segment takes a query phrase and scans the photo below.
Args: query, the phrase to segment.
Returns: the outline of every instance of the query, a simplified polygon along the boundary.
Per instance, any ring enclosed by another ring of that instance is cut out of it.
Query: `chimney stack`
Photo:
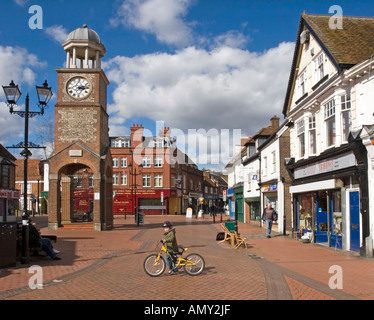
[[[143,142],[143,135],[144,127],[140,124],[133,124],[133,126],[131,128],[131,146],[132,148],[136,148],[137,146]]]
[[[164,127],[160,129],[159,134],[160,137],[170,137],[170,128],[168,127]]]
[[[276,129],[279,128],[279,116],[278,118],[275,114],[271,119],[271,124],[272,128]]]

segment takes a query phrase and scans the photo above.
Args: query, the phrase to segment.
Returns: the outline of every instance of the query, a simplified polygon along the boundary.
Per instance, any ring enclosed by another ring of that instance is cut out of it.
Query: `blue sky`
[[[107,51],[103,61],[103,68],[111,83],[108,89],[108,110],[110,117],[110,136],[127,135],[131,125],[140,123],[149,130],[149,134],[156,134],[156,123],[171,127],[178,138],[182,133],[198,136],[210,130],[220,133],[224,130],[240,130],[242,136],[251,136],[264,126],[268,125],[273,114],[284,120],[281,114],[299,20],[302,12],[317,14],[329,14],[331,5],[340,5],[344,15],[359,16],[374,16],[374,6],[371,1],[272,1],[228,0],[113,0],[109,1],[87,0],[2,0],[0,4],[0,83],[5,86],[13,79],[20,87],[23,95],[18,103],[23,104],[26,92],[30,93],[32,110],[37,110],[36,103],[35,85],[41,85],[46,78],[54,90],[55,95],[44,117],[37,117],[30,120],[30,140],[35,143],[49,145],[53,135],[54,105],[56,98],[57,75],[55,69],[64,67],[66,56],[61,45],[71,31],[85,24],[98,33]],[[2,91],[0,97],[0,143],[7,146],[23,141],[24,121],[16,115],[9,115]],[[42,29],[31,29],[29,23],[34,14],[28,12],[32,5],[39,5],[43,11]],[[220,135],[222,148],[230,143]],[[37,150],[31,150],[35,156],[41,156]],[[221,166],[225,160],[219,159]]]

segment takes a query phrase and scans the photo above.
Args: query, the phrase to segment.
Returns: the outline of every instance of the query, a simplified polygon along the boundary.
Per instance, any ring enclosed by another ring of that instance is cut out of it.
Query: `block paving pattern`
[[[351,300],[359,299],[370,300],[374,299],[374,274],[367,270],[373,270],[374,260],[360,257],[355,253],[342,251],[316,244],[304,244],[289,237],[274,232],[271,239],[265,238],[265,229],[261,228],[258,223],[238,224],[239,232],[247,238],[248,250],[243,247],[236,250],[227,243],[218,243],[215,239],[217,232],[221,231],[219,215],[214,224],[210,217],[188,219],[184,216],[146,216],[144,226],[135,226],[134,216],[115,217],[115,227],[113,231],[98,232],[91,230],[61,230],[51,231],[46,228],[46,217],[35,217],[43,234],[55,234],[58,238],[56,248],[61,251],[61,260],[53,261],[46,257],[32,257],[29,265],[18,264],[15,268],[0,269],[0,299],[5,300],[185,300],[209,301],[214,300]],[[146,256],[154,252],[163,232],[160,224],[165,220],[170,220],[176,228],[178,243],[189,248],[187,252],[202,254],[206,263],[206,268],[202,274],[197,276],[189,276],[181,269],[177,275],[169,275],[167,271],[159,277],[150,277],[143,271],[143,262]],[[31,265],[40,265],[43,271],[43,286],[41,290],[31,290],[28,285],[31,275],[28,271]],[[329,273],[329,267],[339,265],[343,271],[343,289],[330,290],[328,283],[333,274]]]

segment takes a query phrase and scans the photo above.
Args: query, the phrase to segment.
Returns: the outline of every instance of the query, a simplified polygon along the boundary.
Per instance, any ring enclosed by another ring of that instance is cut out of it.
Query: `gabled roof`
[[[28,171],[28,179],[31,180],[36,180],[41,179],[42,174],[43,176],[43,172],[41,169],[40,164],[41,160],[39,159],[28,159],[27,169]],[[16,162],[16,171],[15,173],[16,177],[16,181],[23,181],[24,175],[24,160],[22,159],[17,159]]]
[[[328,15],[312,15],[303,13],[302,18],[305,22],[305,26],[314,34],[316,38],[330,54],[335,62],[342,67],[347,66],[352,66],[371,57],[374,53],[374,17],[359,17],[343,16],[343,22],[342,29],[332,29],[329,24],[330,20],[334,16]]]
[[[336,67],[339,73],[361,62],[370,58],[374,53],[374,17],[359,17],[343,16],[343,24],[341,29],[337,28],[334,29],[330,27],[330,19],[336,19],[331,15],[321,15],[307,14],[304,12],[301,16],[297,35],[295,48],[288,85],[286,96],[283,108],[283,115],[287,115],[289,101],[291,98],[293,84],[297,76],[296,71],[299,61],[301,44],[300,39],[300,35],[306,27],[310,32]]]
[[[17,159],[4,147],[4,146],[0,144],[0,158],[4,158],[9,160],[13,162]]]

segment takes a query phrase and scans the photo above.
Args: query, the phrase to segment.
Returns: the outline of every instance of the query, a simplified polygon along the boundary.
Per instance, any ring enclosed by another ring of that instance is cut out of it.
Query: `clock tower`
[[[112,163],[109,145],[109,133],[107,107],[107,87],[110,83],[101,67],[101,60],[106,52],[105,48],[96,32],[85,25],[70,33],[66,41],[62,45],[66,53],[66,63],[65,68],[56,68],[58,77],[57,100],[55,107],[55,121],[54,150],[49,159],[49,228],[54,229],[67,226],[78,221],[85,212],[78,212],[82,210],[89,212],[89,216],[84,219],[91,223],[94,230],[107,230],[111,228],[113,222],[112,207]],[[85,210],[79,207],[78,202],[85,201],[90,204]],[[85,199],[77,198],[83,194],[85,194]]]

